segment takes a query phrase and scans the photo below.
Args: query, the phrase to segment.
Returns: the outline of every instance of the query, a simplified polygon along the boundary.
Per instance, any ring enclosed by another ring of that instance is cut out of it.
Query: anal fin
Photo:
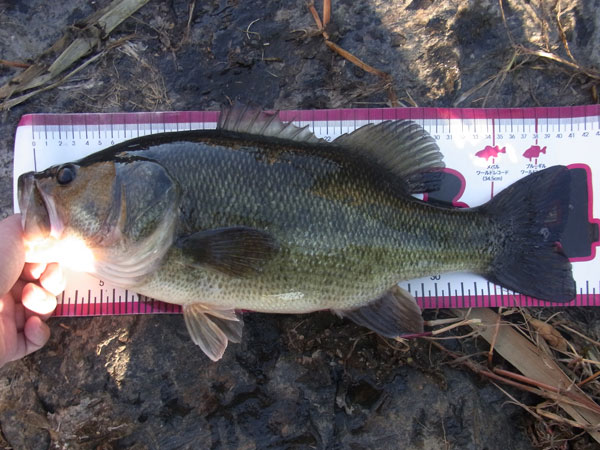
[[[193,342],[200,347],[211,360],[216,361],[222,357],[229,341],[239,343],[242,335],[243,322],[237,313],[233,310],[229,309],[223,310],[215,309],[210,306],[200,303],[196,303],[183,306],[183,311],[185,323]]]
[[[395,286],[372,302],[360,308],[352,310],[333,310],[333,312],[341,317],[348,318],[357,324],[368,328],[385,337],[394,338],[407,334],[414,334],[423,332],[423,321],[420,309],[412,295],[398,286]]]

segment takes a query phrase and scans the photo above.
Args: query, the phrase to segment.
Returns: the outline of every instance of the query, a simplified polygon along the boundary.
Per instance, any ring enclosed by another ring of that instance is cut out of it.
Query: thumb
[[[12,287],[19,277],[24,267],[24,255],[25,251],[21,221],[21,216],[17,214],[0,221],[0,297],[5,295]]]

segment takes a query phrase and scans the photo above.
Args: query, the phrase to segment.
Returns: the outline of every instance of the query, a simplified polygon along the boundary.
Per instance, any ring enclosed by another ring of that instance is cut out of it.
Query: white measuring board
[[[566,165],[572,170],[573,188],[571,195],[572,208],[562,245],[573,264],[573,271],[577,284],[578,297],[566,306],[600,306],[600,262],[596,255],[600,209],[599,200],[600,180],[591,176],[600,173],[600,106],[594,105],[577,107],[509,109],[467,109],[411,108],[281,111],[281,118],[301,126],[309,125],[317,136],[329,140],[367,124],[387,120],[410,119],[420,124],[434,137],[443,153],[446,166],[442,190],[428,195],[426,201],[451,203],[458,207],[475,206],[485,203],[496,193],[528,174],[553,165]],[[219,112],[159,112],[152,113],[66,114],[34,114],[23,116],[16,132],[14,164],[14,189],[15,211],[18,212],[16,186],[19,175],[32,170],[39,171],[52,165],[68,162],[126,140],[149,134],[186,130],[215,128]],[[501,288],[476,275],[463,273],[437,275],[399,283],[414,295],[422,308],[506,306],[540,306],[563,305],[540,301]],[[180,312],[179,306],[149,300],[86,275],[69,273],[67,289],[60,297],[56,315],[89,315]]]

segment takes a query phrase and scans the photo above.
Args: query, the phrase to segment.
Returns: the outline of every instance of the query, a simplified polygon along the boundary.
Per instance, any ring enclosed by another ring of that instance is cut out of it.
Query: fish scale
[[[235,140],[216,137],[214,132],[197,132],[190,141],[173,142],[168,145],[148,143],[145,148],[127,152],[134,158],[141,157],[156,161],[176,180],[182,192],[182,220],[178,226],[178,233],[186,235],[192,231],[238,225],[261,228],[273,235],[280,246],[279,254],[263,268],[260,274],[240,279],[205,268],[193,268],[190,261],[182,271],[180,259],[186,259],[177,248],[170,249],[160,269],[145,284],[134,287],[141,294],[165,299],[174,298],[181,304],[200,302],[213,305],[266,312],[295,312],[325,309],[351,309],[362,305],[376,297],[400,280],[453,270],[479,271],[489,262],[490,256],[481,257],[481,247],[487,246],[484,219],[477,213],[431,207],[401,193],[390,176],[376,167],[363,171],[371,163],[360,158],[348,159],[345,150],[325,145],[310,148],[244,135],[234,136]],[[348,178],[352,180],[352,191],[345,190]]]
[[[489,197],[490,187],[494,193],[503,187],[504,181],[482,181],[475,171],[483,170],[470,156],[487,146],[507,147],[507,154],[500,154],[496,163],[510,171],[505,181],[510,182],[529,170],[515,155],[515,149],[523,151],[535,144],[548,149],[529,161],[532,165],[558,163],[598,169],[590,151],[597,139],[598,125],[598,106],[585,107],[471,110],[426,108],[376,109],[314,111],[284,111],[280,114],[288,120],[296,119],[302,125],[309,124],[318,135],[332,138],[366,123],[386,119],[410,118],[416,120],[435,136],[446,157],[447,165],[465,177],[467,189],[460,200],[476,205]],[[112,139],[117,142],[151,132],[214,127],[218,112],[170,112],[166,113],[135,113],[101,114],[84,114],[26,115],[20,124],[15,142],[15,175],[33,169],[35,160],[39,169],[51,164],[77,158],[110,144]],[[460,273],[439,275],[403,282],[402,286],[411,291],[422,307],[466,307],[510,305],[553,305],[493,285],[471,275]],[[84,276],[71,277],[67,291],[59,299],[58,315],[86,315],[178,311],[176,305],[142,301],[132,292],[115,288],[105,281],[99,286],[97,281]],[[578,298],[567,305],[591,305],[597,303],[600,290],[593,248],[588,256],[576,255],[574,268],[578,283]],[[592,187],[590,183],[590,220],[594,223],[591,199]]]

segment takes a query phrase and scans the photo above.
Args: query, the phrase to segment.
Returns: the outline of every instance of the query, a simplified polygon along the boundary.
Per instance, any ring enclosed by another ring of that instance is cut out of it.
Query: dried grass
[[[516,40],[510,30],[506,17],[503,0],[498,0],[499,7],[507,38],[513,50],[500,71],[484,80],[477,85],[465,92],[455,101],[454,106],[459,106],[476,93],[487,86],[487,90],[480,105],[484,108],[491,94],[500,89],[508,74],[526,66],[534,70],[548,70],[547,64],[538,64],[542,62],[554,64],[556,68],[564,70],[570,74],[572,79],[578,76],[587,78],[590,85],[593,101],[598,101],[596,84],[600,79],[600,71],[582,64],[573,55],[568,43],[562,19],[569,10],[562,9],[561,0],[553,1],[541,0],[522,6],[529,10],[529,16],[538,25],[539,33],[542,37],[538,48],[533,48],[529,45],[523,45]],[[555,40],[551,36],[556,36]]]
[[[148,2],[148,0],[115,0],[106,7],[89,16],[82,22],[66,31],[64,35],[49,48],[35,59],[34,63],[0,87],[0,109],[6,110],[25,101],[41,92],[60,86],[67,81],[74,75],[103,56],[109,50],[116,47],[115,42],[106,44],[108,36],[117,26]],[[14,67],[16,63],[3,61],[3,63]],[[124,43],[122,39],[116,43]]]
[[[467,310],[452,310],[458,321],[456,325],[466,324],[473,330],[456,339],[478,336],[484,338],[490,345],[487,353],[463,354],[448,350],[438,339],[429,338],[433,345],[449,356],[449,362],[469,369],[492,382],[508,397],[510,402],[522,406],[536,421],[528,430],[535,447],[551,449],[565,448],[567,442],[581,438],[583,431],[600,444],[600,405],[596,402],[600,397],[600,342],[575,329],[578,325],[567,323],[560,313],[547,318],[533,317],[531,313],[518,309],[496,313],[490,309]],[[500,388],[500,383],[536,395],[544,400],[534,405],[526,405],[504,389]],[[499,366],[503,360],[510,364],[511,370]],[[544,314],[540,309],[537,314]]]

